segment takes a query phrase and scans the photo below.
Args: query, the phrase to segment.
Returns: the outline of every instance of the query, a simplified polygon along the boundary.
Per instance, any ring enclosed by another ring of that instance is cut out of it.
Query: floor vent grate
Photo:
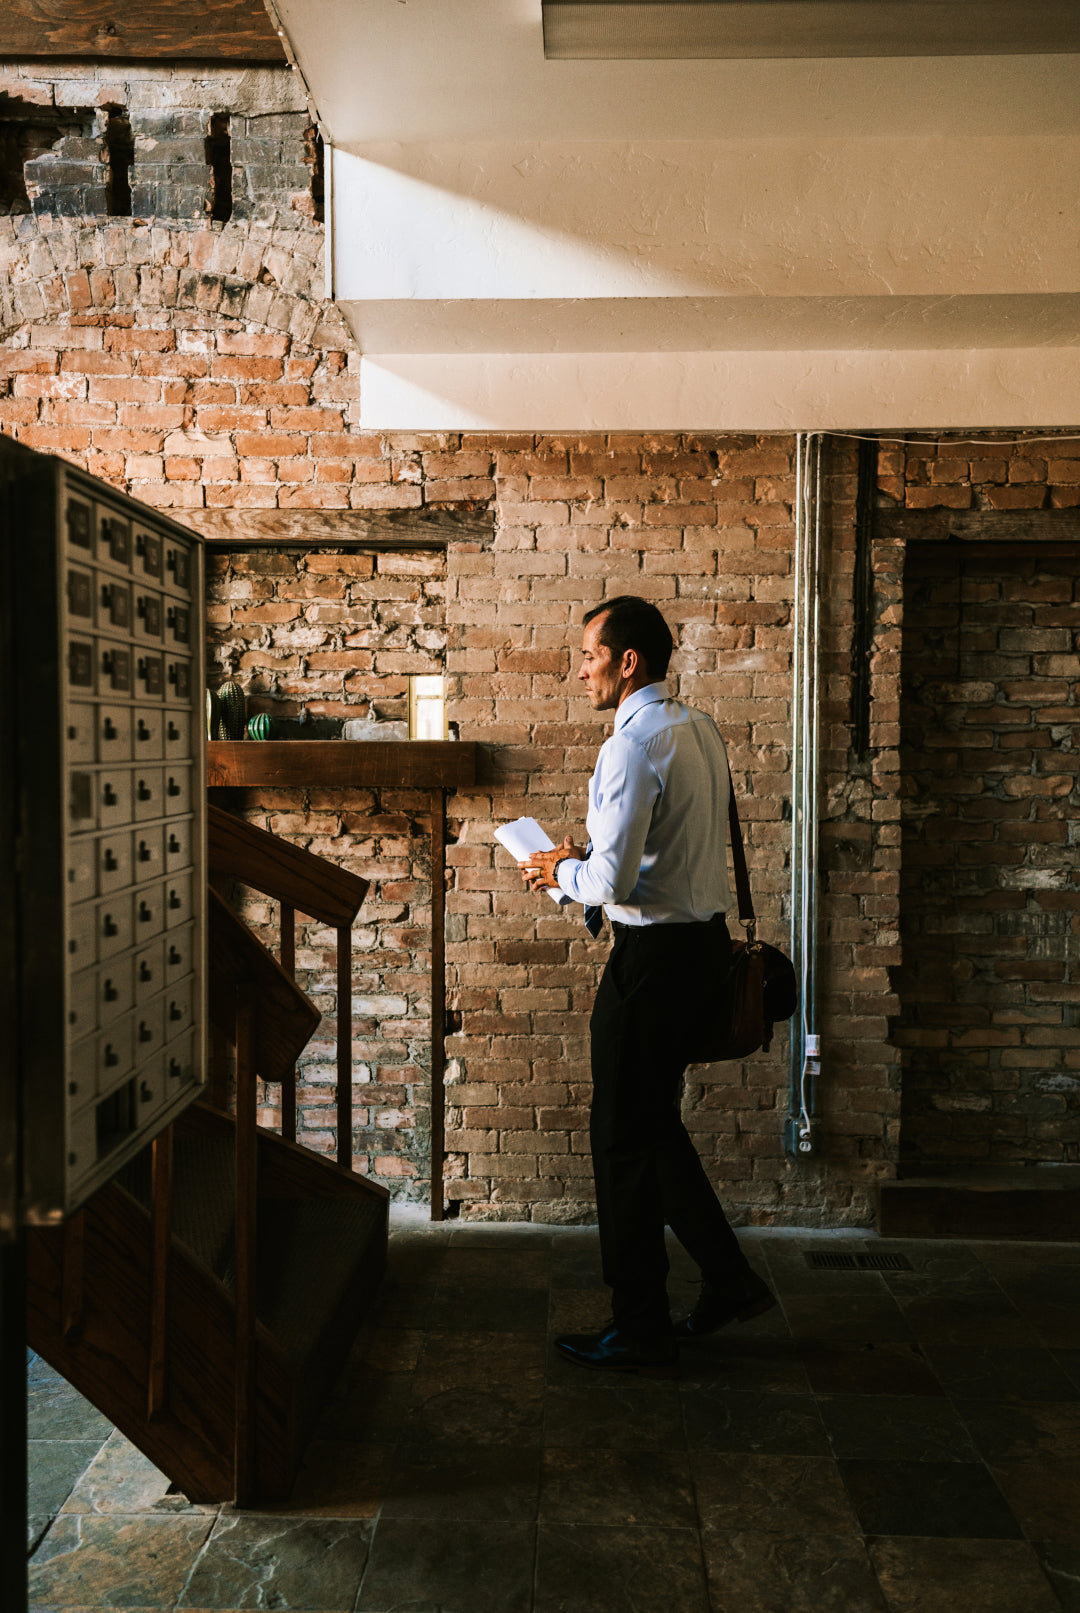
[[[888,1271],[913,1271],[911,1263],[906,1255],[895,1253],[863,1253],[816,1250],[805,1252],[806,1263],[815,1269],[835,1270]]]

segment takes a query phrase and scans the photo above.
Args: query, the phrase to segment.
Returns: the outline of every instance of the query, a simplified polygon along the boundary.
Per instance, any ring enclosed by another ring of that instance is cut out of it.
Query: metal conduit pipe
[[[799,986],[799,1002],[792,1024],[790,1040],[790,1099],[784,1139],[788,1152],[801,1159],[813,1155],[818,1145],[817,1105],[820,1070],[820,1043],[817,1025],[818,782],[819,778],[819,592],[822,539],[822,474],[823,436],[818,433],[799,433],[796,442],[796,528],[792,725],[791,955]]]

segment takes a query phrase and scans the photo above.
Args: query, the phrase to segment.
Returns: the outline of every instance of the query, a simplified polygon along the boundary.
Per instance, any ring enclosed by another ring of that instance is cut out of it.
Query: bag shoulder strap
[[[753,925],[755,918],[746,862],[741,827],[730,768],[728,763],[729,783],[729,808],[728,813],[729,833],[740,922]]]

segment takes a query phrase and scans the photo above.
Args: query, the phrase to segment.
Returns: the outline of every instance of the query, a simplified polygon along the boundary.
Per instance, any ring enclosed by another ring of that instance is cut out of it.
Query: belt
[[[662,922],[644,925],[629,925],[621,921],[609,920],[614,932],[629,931],[637,932],[649,929],[686,930],[723,925],[726,929],[726,912],[718,912],[709,919],[700,921],[687,921],[667,923]]]

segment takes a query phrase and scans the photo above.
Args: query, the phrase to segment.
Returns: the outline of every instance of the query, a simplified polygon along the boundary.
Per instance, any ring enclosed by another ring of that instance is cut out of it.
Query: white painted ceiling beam
[[[382,144],[333,153],[335,290],[343,301],[396,298],[529,299],[851,296],[872,298],[1060,293],[1080,291],[1080,134],[1074,136],[827,140]]]
[[[477,424],[508,429],[739,427],[762,429],[859,421],[896,426],[1072,424],[1080,417],[1072,379],[1080,366],[1080,65],[1074,56],[778,61],[545,61],[538,0],[275,0],[331,144],[331,264],[333,289],[365,355],[360,422],[371,427]]]
[[[728,353],[380,355],[362,360],[363,421],[384,430],[645,431],[937,430],[1042,427],[1080,422],[1080,356],[1075,348],[994,350],[741,352]]]

